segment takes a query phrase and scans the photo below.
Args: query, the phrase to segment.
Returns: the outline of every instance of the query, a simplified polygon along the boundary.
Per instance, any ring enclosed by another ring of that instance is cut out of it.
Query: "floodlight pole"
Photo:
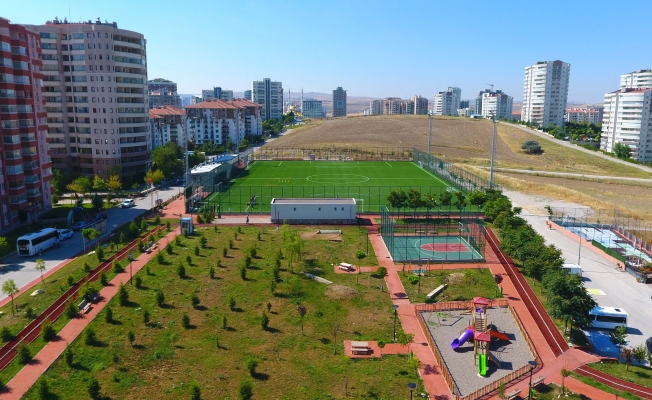
[[[495,148],[495,144],[497,132],[497,122],[496,117],[494,112],[491,112],[491,116],[493,123],[493,124],[492,146],[491,150],[490,173],[489,188],[493,190],[493,177],[494,170]]]
[[[431,144],[432,124],[432,111],[431,109],[428,113],[429,121],[429,126],[428,145],[428,151],[427,149],[428,155],[428,167],[430,170],[431,166]]]

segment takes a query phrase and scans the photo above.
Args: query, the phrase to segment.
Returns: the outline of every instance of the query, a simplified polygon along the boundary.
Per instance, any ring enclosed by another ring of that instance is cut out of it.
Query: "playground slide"
[[[486,376],[487,370],[487,357],[485,354],[481,354],[480,353],[478,362],[479,370],[479,374],[482,376]]]
[[[460,337],[453,340],[451,344],[451,348],[454,350],[456,349],[467,341],[468,339],[473,338],[474,332],[473,328],[468,328],[468,329],[464,331]]]
[[[489,332],[492,337],[502,340],[507,341],[509,341],[508,337],[504,334],[496,331],[494,330],[490,330]]]

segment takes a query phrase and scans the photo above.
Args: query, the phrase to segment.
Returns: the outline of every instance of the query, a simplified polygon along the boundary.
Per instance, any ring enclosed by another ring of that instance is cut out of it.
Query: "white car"
[[[62,241],[66,239],[72,238],[73,234],[73,231],[69,229],[60,229],[58,230],[59,236],[59,240]]]
[[[121,208],[127,208],[134,207],[135,205],[135,201],[132,199],[126,199],[128,200],[124,200],[121,204]]]

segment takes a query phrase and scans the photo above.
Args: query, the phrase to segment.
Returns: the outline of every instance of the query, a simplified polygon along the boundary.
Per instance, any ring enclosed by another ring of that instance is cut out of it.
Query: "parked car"
[[[108,217],[106,213],[99,213],[101,214],[97,214],[94,218],[93,221],[99,221],[108,219]]]
[[[135,205],[135,201],[132,199],[125,199],[121,204],[121,208],[127,208],[134,207]]]
[[[645,344],[649,354],[652,354],[652,337],[651,337],[646,340]]]
[[[80,221],[73,225],[73,230],[76,231],[80,231],[84,229],[90,225],[90,223],[86,221]]]
[[[59,236],[59,240],[62,241],[66,239],[72,238],[73,234],[73,231],[69,229],[60,229],[58,230]]]

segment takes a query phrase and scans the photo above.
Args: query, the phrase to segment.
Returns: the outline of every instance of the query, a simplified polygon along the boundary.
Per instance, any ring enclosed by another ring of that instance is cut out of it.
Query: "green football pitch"
[[[423,193],[439,193],[450,186],[439,178],[411,162],[301,161],[255,161],[237,178],[222,187],[219,192],[212,193],[206,200],[212,204],[219,204],[222,211],[226,213],[269,213],[271,200],[275,198],[332,198],[337,197],[356,198],[358,212],[379,213],[381,206],[388,205],[387,196],[391,190],[407,190],[412,188]]]

